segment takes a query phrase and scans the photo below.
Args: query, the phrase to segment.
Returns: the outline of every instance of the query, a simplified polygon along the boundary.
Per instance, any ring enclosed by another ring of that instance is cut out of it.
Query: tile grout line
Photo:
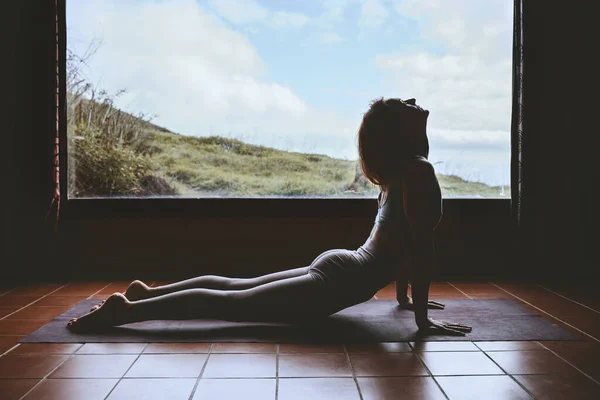
[[[279,342],[276,346],[276,379],[275,396],[275,400],[278,400],[279,396],[279,367],[280,349],[281,344],[280,346]]]
[[[212,341],[208,351],[207,356],[199,375],[190,394],[188,398],[188,400],[192,400],[195,395],[197,388],[199,384],[202,379],[204,373],[215,345],[216,344]]]
[[[8,317],[9,317],[22,310],[34,304],[44,298],[51,295],[52,294],[68,285],[68,283],[38,298],[32,302],[18,309],[13,312],[8,314],[1,318],[0,319],[0,320],[4,320]]]
[[[2,297],[7,294],[11,292],[17,288],[15,287],[13,288],[12,288],[5,292],[1,293],[0,292],[0,297]]]
[[[540,343],[541,345],[560,359],[562,360],[578,371],[585,376],[600,386],[600,382],[595,379],[574,365],[554,351],[546,346],[542,343]]]
[[[108,284],[101,288],[97,291],[88,296],[86,299],[87,300],[91,299],[94,296],[98,294],[103,290],[105,289],[113,283],[116,283],[112,281],[108,283]]]
[[[349,353],[345,344],[343,346],[347,361],[350,367],[352,372],[352,376],[356,386],[359,396],[360,400],[363,400],[363,397],[362,392],[359,385],[357,375],[356,377],[356,372],[351,359]]]
[[[446,393],[439,382],[437,380],[419,354],[419,352],[414,351],[414,350],[413,346],[412,346],[409,341],[409,345],[412,349],[411,353],[414,354],[417,359],[425,369],[428,373],[428,377],[431,377],[436,385],[440,390],[442,394],[446,399],[450,398]]]
[[[83,344],[79,343],[77,344],[81,344],[79,348],[78,348],[71,354],[54,368],[50,371],[38,382],[28,391],[21,397],[20,396],[20,400],[22,400],[37,387],[43,382],[53,373],[65,363],[73,357],[77,351],[83,347]],[[29,378],[24,378],[27,379]],[[37,378],[32,378],[35,379]]]
[[[503,368],[489,355],[485,351],[481,350],[482,353],[489,359],[507,376],[511,379],[529,395],[532,399],[536,398],[525,386],[518,381],[510,374]]]
[[[446,283],[448,284],[467,297],[468,299],[473,300],[473,298],[463,291],[458,288],[454,285],[448,281]]]
[[[116,388],[120,383],[128,372],[130,371],[133,366],[139,359],[143,353],[146,348],[148,347],[149,343],[146,343],[144,347],[132,363],[123,374],[120,378],[118,378],[117,382],[114,386],[105,397],[104,399],[106,400],[113,393]]]
[[[600,311],[597,310],[582,303],[580,303],[568,297],[554,291],[543,286],[538,284],[537,286],[547,291],[567,300],[585,308],[596,313],[600,314]]]
[[[519,300],[536,309],[551,317],[560,322],[570,327],[587,336],[597,342],[600,342],[600,339],[597,338],[572,325],[551,314],[536,306],[523,299],[512,293],[495,284],[491,283],[493,285],[514,297]]]

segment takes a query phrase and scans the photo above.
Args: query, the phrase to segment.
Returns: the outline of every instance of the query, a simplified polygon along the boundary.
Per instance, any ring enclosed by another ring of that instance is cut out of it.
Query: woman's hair
[[[383,186],[400,177],[406,161],[416,155],[427,156],[428,150],[428,144],[424,129],[426,118],[422,113],[410,108],[399,99],[386,99],[380,98],[371,102],[369,109],[364,115],[358,134],[359,165],[366,178],[373,184]],[[421,123],[423,131],[418,131]]]

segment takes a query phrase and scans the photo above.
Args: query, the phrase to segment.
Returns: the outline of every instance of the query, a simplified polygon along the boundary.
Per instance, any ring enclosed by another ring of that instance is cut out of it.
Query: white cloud
[[[336,43],[342,42],[344,40],[338,33],[334,32],[326,32],[321,35],[321,39],[323,43],[331,44]]]
[[[119,106],[131,111],[157,114],[155,122],[177,132],[187,134],[243,134],[255,131],[268,133],[284,132],[290,134],[327,132],[343,135],[350,133],[354,125],[313,109],[288,86],[270,80],[266,77],[264,64],[256,50],[242,34],[233,31],[220,20],[207,13],[193,0],[171,0],[160,2],[122,2],[118,0],[88,0],[85,5],[71,6],[69,13],[69,47],[79,52],[94,38],[102,39],[103,45],[91,61],[89,75],[92,81],[110,92],[126,89],[127,93],[119,102]]]
[[[415,18],[418,22],[421,35],[427,46],[437,48],[443,47],[442,51],[428,51],[424,48],[400,53],[381,54],[376,57],[376,64],[386,72],[393,86],[389,95],[416,98],[418,102],[431,111],[429,119],[430,130],[442,145],[461,143],[466,147],[478,145],[482,147],[496,146],[505,148],[510,140],[511,84],[511,47],[512,15],[506,5],[507,1],[454,0],[450,2],[438,0],[403,0],[395,3],[395,11],[405,17]]]
[[[364,0],[361,5],[360,10],[360,14],[358,24],[361,29],[372,29],[377,28],[384,24],[388,18],[390,13],[384,5],[378,0]]]
[[[264,7],[253,0],[210,0],[211,6],[221,17],[234,24],[262,24],[274,28],[298,28],[302,27],[308,23],[309,19],[306,15],[298,13],[293,13],[282,11],[272,11]]]

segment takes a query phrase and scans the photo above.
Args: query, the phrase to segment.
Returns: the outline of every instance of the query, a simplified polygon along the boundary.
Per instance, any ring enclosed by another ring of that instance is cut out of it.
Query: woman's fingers
[[[433,309],[444,309],[445,307],[446,306],[442,303],[437,302],[433,301],[429,301],[428,304],[428,308]]]
[[[457,323],[445,322],[443,322],[444,327],[463,332],[470,332],[472,331],[472,327],[465,325]]]
[[[465,332],[455,329],[445,325],[441,325],[439,326],[435,326],[434,329],[436,332],[433,333],[437,334],[441,334],[455,336],[465,336]]]

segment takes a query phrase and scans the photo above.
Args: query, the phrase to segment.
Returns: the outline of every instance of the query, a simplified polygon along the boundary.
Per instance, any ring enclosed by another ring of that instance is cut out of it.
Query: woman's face
[[[428,159],[429,151],[429,144],[426,131],[427,121],[430,112],[416,104],[416,99],[411,98],[406,100],[400,100],[403,105],[410,114],[409,123],[417,136],[418,135],[422,147],[421,151],[425,154],[419,154]]]

